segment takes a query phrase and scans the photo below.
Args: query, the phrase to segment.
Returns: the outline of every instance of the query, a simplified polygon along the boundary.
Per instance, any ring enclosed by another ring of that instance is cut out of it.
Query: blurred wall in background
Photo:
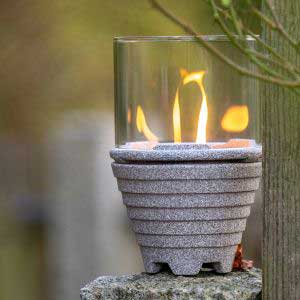
[[[142,270],[142,263],[126,218],[126,213],[110,168],[111,161],[107,152],[114,146],[113,95],[113,66],[112,37],[124,35],[179,35],[184,33],[151,8],[146,0],[121,0],[105,1],[101,0],[77,1],[64,0],[56,1],[21,0],[17,1],[2,1],[0,5],[0,77],[0,198],[0,299],[60,299],[69,300],[78,298],[80,286],[98,275],[138,272]],[[162,2],[191,23],[203,34],[218,33],[211,16],[211,12],[205,1],[191,0],[182,1],[162,0]],[[260,259],[261,217],[259,203],[250,218],[246,239],[246,253],[259,264]]]

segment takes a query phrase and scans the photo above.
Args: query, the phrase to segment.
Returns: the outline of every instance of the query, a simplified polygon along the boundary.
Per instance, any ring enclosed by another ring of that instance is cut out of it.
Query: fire
[[[193,72],[186,75],[183,79],[183,83],[184,85],[190,82],[196,82],[199,86],[202,96],[202,102],[198,120],[197,134],[196,143],[206,143],[206,129],[208,117],[207,97],[206,96],[205,90],[203,84],[203,79],[205,72],[206,71],[201,71],[197,72]]]
[[[183,79],[183,86],[191,82],[196,82],[200,89],[202,96],[202,102],[199,115],[198,121],[197,132],[196,143],[206,143],[206,129],[208,117],[208,113],[207,98],[204,87],[203,82],[205,71],[192,72],[190,73],[181,68],[180,73]],[[173,110],[173,122],[174,138],[174,142],[179,143],[181,142],[181,123],[180,116],[179,93],[179,88],[178,86],[176,93],[174,101]],[[138,105],[137,110],[136,125],[139,132],[144,134],[146,138],[150,141],[158,141],[158,137],[154,134],[152,132],[147,125],[144,113],[140,105]]]
[[[139,104],[137,108],[136,125],[139,132],[144,134],[146,138],[150,141],[158,141],[158,137],[154,134],[152,132],[149,128],[146,121],[144,113],[140,105]]]
[[[176,143],[180,143],[181,141],[181,130],[180,115],[179,96],[179,92],[178,88],[176,92],[175,99],[173,109],[173,122],[174,138],[174,142]]]
[[[249,114],[248,107],[245,105],[236,105],[228,108],[223,117],[221,122],[221,126],[225,131],[230,132],[241,132],[245,130],[248,126],[249,120]]]
[[[203,79],[206,72],[205,71],[189,72],[181,68],[180,72],[182,79],[182,84],[185,85],[191,82],[195,82],[199,86],[202,97],[202,101],[198,119],[197,130],[196,143],[205,144],[206,142],[206,130],[208,118],[208,110],[207,97],[203,83]],[[248,127],[249,119],[249,113],[247,105],[235,105],[228,108],[223,117],[221,123],[223,130],[230,132],[241,132]],[[173,111],[173,124],[174,142],[179,144],[182,140],[181,133],[181,124],[179,96],[179,86],[178,86],[174,100]],[[144,113],[140,105],[138,105],[137,110],[136,125],[139,132],[144,134],[148,141],[158,141],[158,137],[150,130],[147,124]],[[128,111],[128,122],[131,122],[131,111]]]
[[[203,79],[206,71],[201,71],[188,73],[187,71],[182,69],[180,72],[183,79],[183,86],[191,82],[196,82],[200,89],[202,96],[202,102],[199,115],[198,122],[197,132],[196,143],[206,143],[206,129],[208,117],[208,113],[207,98],[204,87],[203,83]],[[174,142],[181,142],[181,137],[180,114],[180,110],[179,101],[178,90],[177,88],[173,109],[173,120],[174,138]]]

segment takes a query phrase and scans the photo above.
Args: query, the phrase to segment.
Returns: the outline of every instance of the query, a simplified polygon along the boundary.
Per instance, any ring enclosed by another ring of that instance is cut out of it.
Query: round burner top
[[[231,140],[226,143],[209,143],[205,144],[187,143],[162,143],[140,142],[129,143],[119,148],[115,148],[110,151],[110,156],[117,162],[134,162],[138,163],[145,162],[162,162],[213,161],[222,161],[226,160],[233,161],[260,161],[262,157],[262,147],[258,145],[252,140]]]

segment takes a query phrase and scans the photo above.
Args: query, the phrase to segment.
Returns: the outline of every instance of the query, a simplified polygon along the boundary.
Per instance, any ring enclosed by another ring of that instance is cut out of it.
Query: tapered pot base
[[[226,273],[231,272],[237,246],[241,241],[247,218],[250,213],[250,207],[254,200],[255,192],[258,188],[261,174],[261,162],[225,162],[164,163],[160,162],[139,164],[121,163],[113,163],[112,167],[118,182],[118,186],[123,196],[123,200],[140,248],[146,272],[151,273],[158,273],[164,264],[168,264],[173,273],[177,275],[195,275],[199,273],[204,263],[209,263],[214,270],[219,273]]]
[[[164,264],[167,264],[175,275],[195,275],[199,273],[204,263],[210,263],[213,269],[218,273],[227,273],[232,271],[232,264],[237,246],[227,246],[229,247],[199,248],[162,248],[144,247],[140,247],[146,272],[151,273],[156,273],[160,271]]]

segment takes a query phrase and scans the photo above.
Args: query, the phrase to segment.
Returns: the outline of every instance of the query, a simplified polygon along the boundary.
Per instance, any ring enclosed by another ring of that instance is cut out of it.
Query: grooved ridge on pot
[[[211,235],[213,234],[202,234],[180,235],[163,235],[141,234],[137,233],[136,238],[139,245],[147,247],[170,248],[186,248],[209,247],[214,247],[233,246],[239,243],[242,236],[242,231],[237,233],[233,233],[225,234],[226,233]]]
[[[154,220],[175,221],[190,221],[213,220],[233,219],[240,218],[247,218],[250,214],[250,206],[225,207],[203,208],[153,208],[133,207],[127,206],[128,217],[133,220],[149,220],[156,221]]]
[[[249,205],[253,203],[255,194],[255,191],[246,192],[232,193],[223,193],[222,198],[220,198],[220,195],[216,193],[204,194],[160,194],[142,193],[144,194],[130,193],[122,192],[123,198],[123,202],[126,206],[131,207],[145,207],[161,208],[159,207],[168,208],[186,208],[209,207],[220,207]]]
[[[237,178],[242,178],[261,177],[261,162],[251,163],[226,163],[207,163],[197,164],[193,163],[187,164],[180,164],[180,169],[178,164],[149,164],[145,169],[145,164],[124,164],[112,163],[114,176],[120,179],[155,180],[173,180],[174,178],[179,179],[214,179]],[[162,178],[162,171],[164,175]]]

